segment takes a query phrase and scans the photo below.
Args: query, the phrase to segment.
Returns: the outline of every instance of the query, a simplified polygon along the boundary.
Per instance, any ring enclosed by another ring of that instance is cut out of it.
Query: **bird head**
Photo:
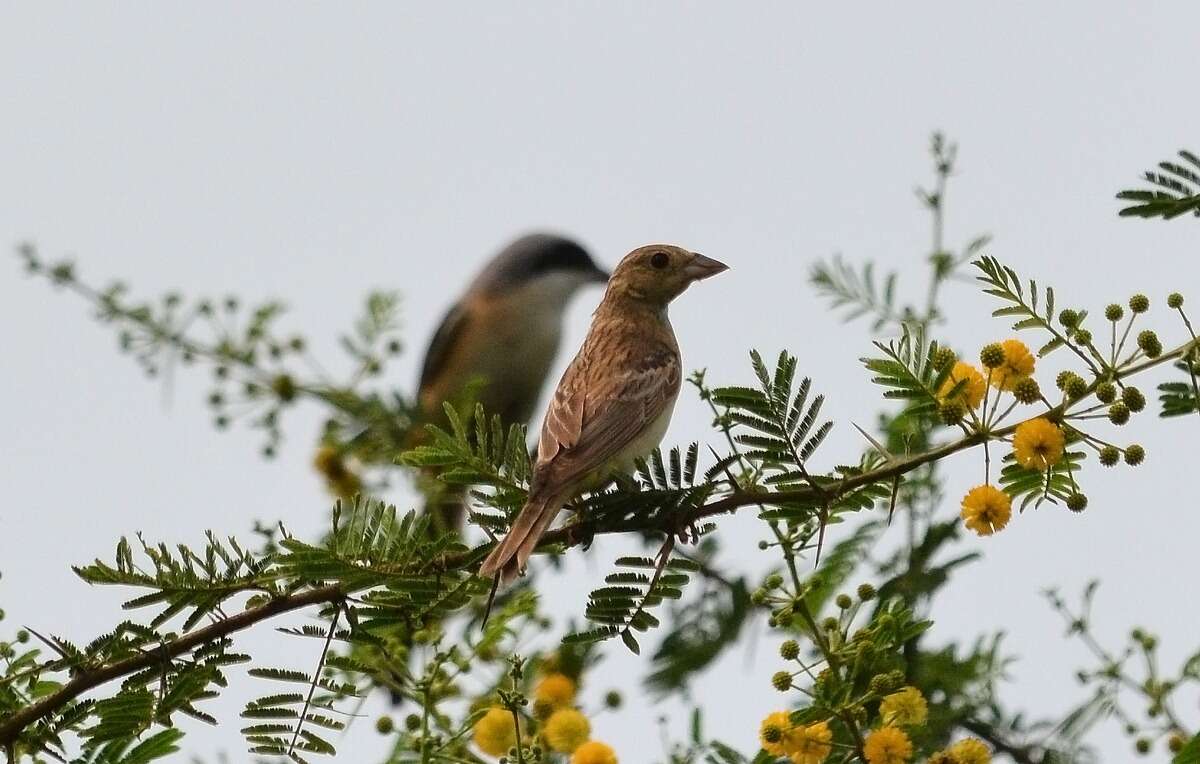
[[[492,296],[521,293],[528,300],[563,306],[576,291],[587,284],[607,282],[609,273],[598,266],[583,247],[570,239],[551,234],[535,233],[518,238],[502,250],[484,269],[473,284],[473,290]]]
[[[608,295],[619,298],[626,298],[664,307],[694,282],[705,279],[727,270],[728,266],[714,259],[676,246],[658,244],[644,246],[634,250],[620,261],[609,280]]]

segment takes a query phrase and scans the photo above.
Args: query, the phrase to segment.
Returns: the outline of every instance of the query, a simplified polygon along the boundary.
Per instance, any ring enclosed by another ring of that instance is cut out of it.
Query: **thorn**
[[[893,480],[892,488],[889,505],[889,509],[887,523],[889,527],[891,524],[896,506],[900,481],[900,477],[896,476]]]
[[[859,433],[890,463],[895,462],[895,457],[880,443],[872,436],[855,423],[851,423]]]
[[[500,582],[501,572],[497,571],[493,579],[481,624],[481,630],[485,627],[489,617]]]

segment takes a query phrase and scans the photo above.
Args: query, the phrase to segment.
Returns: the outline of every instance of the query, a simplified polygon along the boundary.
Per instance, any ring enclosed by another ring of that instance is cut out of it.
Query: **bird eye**
[[[670,260],[669,256],[666,252],[658,251],[651,256],[650,263],[655,269],[662,269],[666,268]]]

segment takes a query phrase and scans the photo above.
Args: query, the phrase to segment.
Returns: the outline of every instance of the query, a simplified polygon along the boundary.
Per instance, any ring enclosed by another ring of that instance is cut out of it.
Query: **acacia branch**
[[[346,594],[339,585],[327,585],[301,592],[278,597],[263,605],[249,609],[189,633],[141,655],[78,671],[73,678],[53,693],[19,710],[0,722],[0,747],[10,747],[26,727],[48,716],[87,692],[110,681],[156,666],[198,647],[218,640],[280,614],[304,608],[319,603],[340,601]]]
[[[205,644],[218,640],[278,615],[321,603],[340,601],[352,592],[334,583],[283,596],[191,632],[146,654],[82,670],[55,692],[19,710],[0,722],[0,747],[11,749],[20,733],[28,726],[50,715],[87,692],[105,683],[160,664]],[[850,476],[836,483],[777,492],[740,491],[692,509],[682,518],[685,524],[733,511],[748,506],[779,505],[836,499],[858,488],[902,476],[925,465],[1014,432],[1020,423],[994,430],[974,433],[913,456],[891,460],[877,469]],[[665,530],[652,523],[632,519],[606,526],[596,521],[577,521],[545,534],[539,546],[560,545],[568,548],[590,541],[594,535]],[[1192,340],[1158,357],[1115,372],[1114,377],[1118,379],[1136,375],[1162,363],[1178,358],[1200,346],[1200,340]],[[465,553],[447,555],[425,569],[444,572],[472,570],[479,564],[481,548]],[[1070,406],[1063,402],[1038,416],[1062,417]],[[1098,380],[1087,389],[1089,394],[1099,384]]]

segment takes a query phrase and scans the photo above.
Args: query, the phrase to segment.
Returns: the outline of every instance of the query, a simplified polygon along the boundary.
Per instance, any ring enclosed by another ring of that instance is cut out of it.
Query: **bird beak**
[[[705,279],[728,270],[728,266],[719,261],[694,252],[692,258],[682,269],[683,273],[689,281],[696,281]]]

